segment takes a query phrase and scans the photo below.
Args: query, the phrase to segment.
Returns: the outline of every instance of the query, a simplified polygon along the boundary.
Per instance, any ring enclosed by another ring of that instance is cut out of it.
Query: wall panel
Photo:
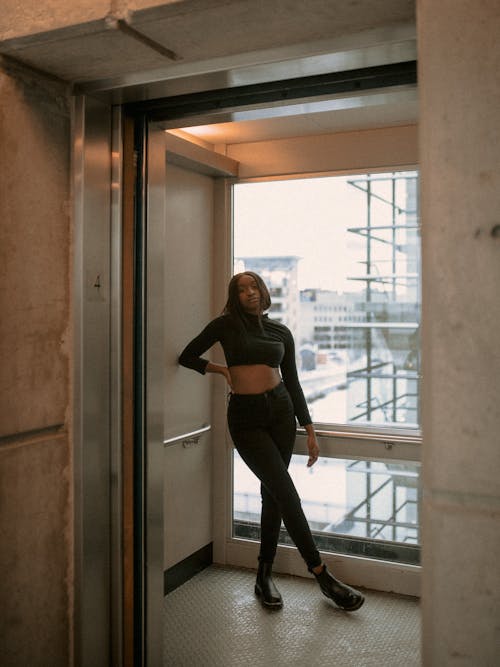
[[[70,648],[68,637],[70,629],[69,607],[70,603],[68,555],[72,547],[71,516],[68,505],[71,482],[68,434],[63,431],[50,436],[4,442],[0,447],[0,508],[1,536],[0,563],[0,597],[2,604],[0,631],[1,660],[3,667],[12,667],[20,665],[64,667],[68,664]]]
[[[71,651],[72,617],[72,560],[73,556],[71,418],[70,398],[71,348],[72,333],[70,323],[70,120],[68,91],[65,85],[0,58],[0,236],[0,597],[2,604],[0,619],[1,662],[4,667],[23,664],[63,666],[69,663]]]
[[[412,166],[418,161],[417,140],[417,125],[409,125],[386,128],[319,135],[228,145],[227,156],[239,161],[239,178],[245,178],[342,171],[356,171],[397,166]]]
[[[69,173],[70,158],[69,139],[70,124],[68,99],[64,85],[46,80],[10,63],[0,73],[0,141],[2,148],[0,152],[0,308],[0,437],[64,423],[68,404],[70,339],[69,324],[69,264],[70,260]]]

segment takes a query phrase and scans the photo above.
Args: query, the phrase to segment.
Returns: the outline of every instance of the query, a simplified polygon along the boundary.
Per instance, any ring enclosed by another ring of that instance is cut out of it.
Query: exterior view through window
[[[411,171],[235,184],[233,197],[234,272],[249,270],[259,273],[269,287],[272,300],[269,316],[285,323],[294,335],[300,380],[315,424],[361,427],[364,432],[379,428],[415,433],[419,426],[420,238],[418,212],[418,173]],[[306,469],[306,457],[294,455],[290,468],[310,524],[319,541],[320,548],[414,563],[418,562],[418,513],[419,464],[357,460],[354,451],[352,460],[322,457],[313,468]],[[259,535],[260,491],[258,481],[234,453],[233,535],[250,538]],[[289,541],[283,528],[283,543]]]

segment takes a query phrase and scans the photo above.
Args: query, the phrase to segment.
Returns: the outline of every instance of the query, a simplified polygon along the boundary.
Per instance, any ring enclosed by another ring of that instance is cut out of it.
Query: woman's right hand
[[[230,389],[232,390],[232,381],[229,369],[228,368],[223,366],[223,374],[226,380],[226,382]]]
[[[220,374],[224,376],[229,387],[232,389],[232,382],[230,372],[228,367],[221,364],[213,363],[214,362],[209,362],[206,368],[206,372]]]

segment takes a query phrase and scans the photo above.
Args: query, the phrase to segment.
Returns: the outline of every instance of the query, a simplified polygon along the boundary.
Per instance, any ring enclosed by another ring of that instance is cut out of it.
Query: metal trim
[[[111,653],[110,626],[112,600],[110,583],[111,571],[111,506],[110,417],[110,272],[111,109],[101,102],[91,98],[80,96],[74,99],[73,129],[74,247],[73,281],[74,365],[73,424],[74,459],[74,567],[75,571],[74,600],[74,628],[73,663],[80,667],[108,665]]]
[[[122,433],[122,284],[122,193],[123,189],[122,172],[122,115],[120,107],[114,107],[112,111],[111,144],[111,210],[110,214],[111,242],[110,271],[111,275],[110,288],[110,451],[111,521],[111,645],[112,664],[123,664],[123,516]]]
[[[281,79],[293,76],[313,75],[362,67],[367,63],[379,65],[416,59],[417,52],[415,28],[414,23],[400,23],[336,37],[256,51],[217,57],[195,62],[179,62],[146,72],[126,74],[99,80],[77,82],[75,87],[82,92],[97,94],[111,103],[119,104],[149,99],[153,99],[185,93]]]
[[[407,435],[393,434],[389,433],[385,434],[373,432],[363,432],[351,430],[343,430],[315,428],[316,435],[321,437],[330,438],[354,439],[359,441],[372,442],[381,442],[385,445],[404,444],[420,445],[423,441],[420,435]],[[301,435],[306,435],[305,429],[299,428],[297,432]]]
[[[145,440],[144,444],[145,482],[145,596],[145,652],[147,665],[161,665],[163,649],[162,635],[163,631],[163,617],[161,612],[163,604],[164,523],[163,508],[164,496],[163,491],[164,387],[164,342],[165,338],[164,293],[165,284],[164,271],[164,254],[166,231],[166,183],[165,133],[155,125],[147,125],[146,185],[146,199],[145,244],[144,250],[146,299],[143,308],[145,319]]]
[[[137,160],[136,171],[134,221],[134,397],[134,458],[133,465],[134,485],[133,496],[134,514],[133,518],[134,550],[134,662],[141,665],[146,664],[146,641],[145,636],[146,614],[146,568],[145,561],[147,551],[145,533],[147,522],[145,514],[145,497],[147,490],[147,482],[145,477],[146,401],[146,364],[145,339],[147,334],[145,307],[146,300],[145,255],[146,234],[145,230],[146,208],[146,158],[147,154],[145,145],[147,132],[144,118],[138,118],[134,126],[134,148]]]
[[[336,111],[341,112],[374,106],[407,103],[416,103],[418,98],[417,87],[414,83],[407,85],[397,85],[382,89],[376,88],[355,93],[349,91],[331,95],[321,95],[304,98],[294,99],[283,102],[279,100],[261,104],[248,105],[244,107],[216,110],[198,115],[161,121],[162,127],[166,129],[178,129],[185,127],[236,122],[272,120],[297,116],[318,114]],[[414,122],[408,119],[408,123]]]
[[[417,62],[413,60],[404,62],[367,67],[344,71],[285,79],[274,81],[243,85],[230,88],[225,87],[207,91],[183,94],[156,100],[136,102],[127,105],[127,110],[131,113],[147,113],[150,120],[161,121],[198,116],[216,111],[221,113],[233,108],[237,109],[274,102],[284,103],[290,100],[307,99],[355,92],[357,94],[366,91],[394,86],[415,85],[417,81]]]

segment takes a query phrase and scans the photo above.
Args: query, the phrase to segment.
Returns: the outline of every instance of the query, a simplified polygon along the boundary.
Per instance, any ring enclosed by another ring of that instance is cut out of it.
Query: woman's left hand
[[[307,429],[307,445],[309,454],[309,458],[307,463],[307,467],[310,467],[315,464],[318,459],[320,451],[315,432]]]

